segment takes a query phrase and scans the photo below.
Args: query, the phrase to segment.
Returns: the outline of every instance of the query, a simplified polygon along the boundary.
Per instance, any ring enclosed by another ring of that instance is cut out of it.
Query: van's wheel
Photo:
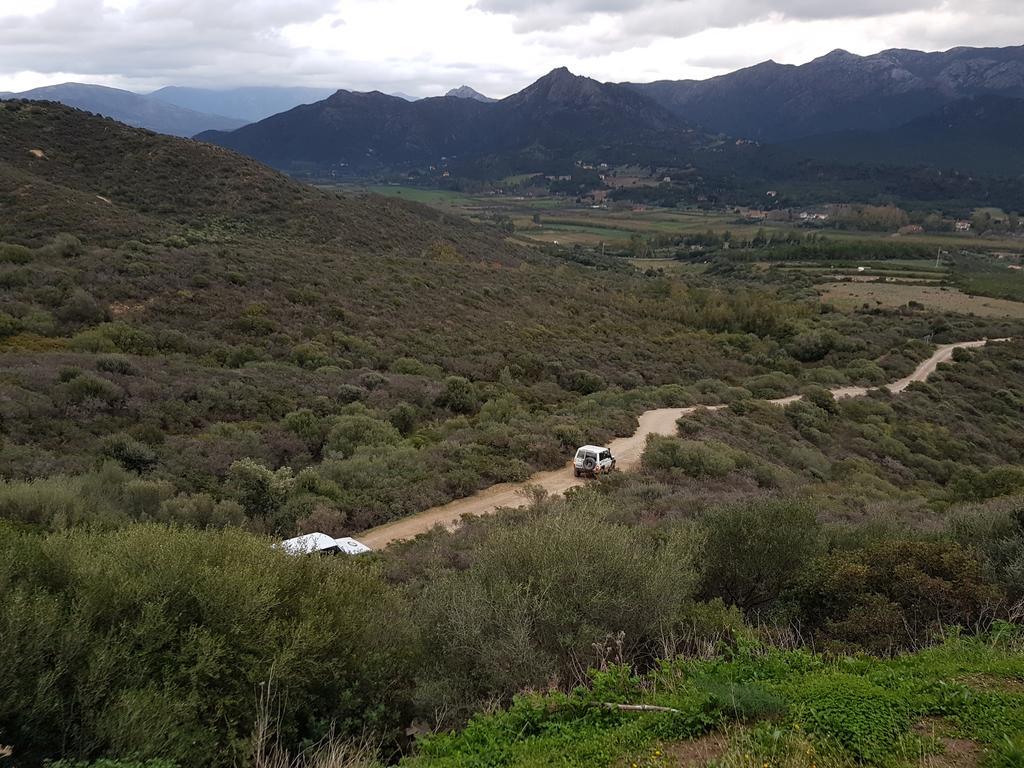
[[[583,466],[584,470],[590,473],[594,473],[596,466],[596,462],[593,458],[588,458],[584,461]]]

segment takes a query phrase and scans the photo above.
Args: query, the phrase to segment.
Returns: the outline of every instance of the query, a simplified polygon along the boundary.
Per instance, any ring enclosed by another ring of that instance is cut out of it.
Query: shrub
[[[471,382],[460,376],[449,376],[444,381],[444,388],[437,401],[438,405],[448,409],[455,413],[467,414],[475,411],[477,407],[477,398],[475,390]]]
[[[66,406],[74,405],[79,406],[91,403],[97,403],[103,406],[111,407],[121,402],[125,396],[124,391],[114,383],[102,378],[87,373],[83,373],[54,388],[54,398],[57,403]]]
[[[109,309],[88,292],[80,288],[76,288],[65,301],[56,314],[59,319],[66,323],[91,325],[104,322],[110,319]]]
[[[54,237],[52,241],[42,249],[43,254],[49,257],[76,257],[81,255],[83,250],[81,241],[75,236],[65,233],[60,233]]]
[[[673,438],[654,436],[649,438],[642,459],[644,467],[651,470],[663,470],[679,469],[691,477],[723,477],[736,469],[735,452],[724,444],[714,441],[701,442],[680,440]]]
[[[583,395],[589,395],[603,390],[606,386],[604,378],[597,374],[584,370],[577,369],[564,374],[560,379],[560,384],[565,390],[576,392]]]
[[[360,401],[366,398],[368,393],[367,390],[359,386],[348,384],[343,384],[338,387],[335,396],[336,400],[342,405],[346,405],[351,403]]]
[[[151,355],[157,350],[157,344],[151,333],[145,329],[122,322],[110,322],[78,333],[72,340],[72,348],[77,351],[90,352],[120,352],[133,355]]]
[[[1024,468],[1013,466],[995,467],[987,471],[982,471],[969,467],[960,470],[950,483],[950,489],[954,499],[961,501],[980,501],[1018,493],[1024,490]]]
[[[222,768],[243,764],[249,755],[260,688],[272,685],[281,701],[279,732],[282,747],[295,751],[329,734],[332,722],[339,737],[390,739],[405,720],[417,640],[404,600],[371,569],[346,558],[292,557],[270,546],[269,542],[238,531],[206,532],[142,525],[106,534],[82,532],[41,536],[4,530],[0,536],[0,583],[4,583],[4,600],[0,601],[0,728],[26,766],[71,753],[90,759],[106,754],[158,757],[183,766]]]
[[[127,470],[142,473],[151,470],[158,462],[157,456],[150,447],[126,434],[112,435],[104,440],[101,447],[101,454],[116,461]]]
[[[306,369],[313,370],[323,367],[334,365],[336,361],[325,346],[318,342],[308,342],[296,346],[292,352],[292,362],[298,366]]]
[[[792,501],[756,501],[737,505],[720,507],[707,513],[699,522],[705,537],[701,560],[704,564],[702,579],[702,591],[705,597],[719,598],[748,612],[771,608],[789,588],[795,585],[804,568],[820,549],[819,527],[813,509],[803,503]]]
[[[294,525],[294,519],[283,519],[281,514],[294,480],[290,468],[284,467],[275,472],[252,459],[246,458],[234,462],[229,469],[226,486],[227,490],[242,506],[249,518],[265,522],[268,531],[279,533],[290,533]]]
[[[341,416],[336,418],[326,440],[325,446],[331,455],[349,459],[353,455],[360,446],[372,446],[395,445],[400,441],[401,435],[391,423],[374,417],[367,412]]]
[[[247,344],[242,344],[234,347],[229,351],[225,359],[225,365],[230,368],[238,368],[243,367],[246,363],[258,361],[263,359],[263,353],[259,350],[252,346]]]
[[[621,631],[625,633],[622,650],[625,660],[651,659],[662,650],[661,640],[685,621],[696,577],[685,539],[676,537],[669,546],[655,547],[640,530],[602,523],[594,501],[582,499],[573,511],[553,511],[524,525],[497,530],[480,544],[467,571],[445,575],[428,585],[420,603],[428,654],[436,661],[439,678],[421,682],[422,694],[432,705],[464,708],[483,698],[496,695],[507,697],[524,687],[546,685],[555,680],[572,684],[594,651],[594,645]]]
[[[417,359],[408,357],[401,357],[394,360],[388,368],[393,373],[409,375],[427,375],[428,371],[427,366]]]
[[[816,330],[802,332],[794,337],[787,348],[791,356],[804,363],[818,362],[825,358],[839,342],[840,338],[836,332],[830,329]]]
[[[29,263],[33,259],[33,254],[31,249],[21,245],[6,243],[0,243],[0,263],[6,263],[22,265]]]
[[[415,430],[419,417],[419,413],[417,408],[411,404],[406,402],[400,402],[388,412],[388,418],[392,425],[398,430],[401,435],[406,436],[410,435]]]
[[[0,339],[4,339],[18,334],[21,330],[21,323],[10,315],[4,312],[0,312]]]
[[[821,640],[841,649],[855,647],[881,654],[890,654],[928,642],[955,626],[977,628],[993,618],[991,609],[1000,604],[1003,594],[985,577],[983,563],[954,541],[896,540],[883,539],[849,551],[840,551],[820,556],[803,575],[797,593],[806,627]]]
[[[141,372],[126,356],[120,356],[108,355],[97,359],[96,364],[97,371],[118,374],[126,376],[138,376]]]
[[[804,400],[808,403],[831,415],[837,414],[839,410],[838,404],[832,392],[822,387],[812,386],[804,389],[803,394]]]
[[[188,496],[183,495],[164,500],[154,518],[161,522],[198,528],[222,528],[230,526],[240,526],[246,521],[243,507],[235,501],[229,500],[218,501],[208,494],[197,494]]]
[[[953,535],[958,542],[979,552],[984,559],[989,576],[1006,590],[1012,601],[1024,600],[1024,496],[989,502],[985,505],[962,508],[951,517],[950,527]]]

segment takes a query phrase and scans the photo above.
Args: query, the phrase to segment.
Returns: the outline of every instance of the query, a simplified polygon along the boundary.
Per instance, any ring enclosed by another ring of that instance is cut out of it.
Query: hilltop
[[[445,95],[449,97],[466,98],[486,103],[494,103],[498,99],[493,99],[482,94],[471,87],[463,84],[462,86],[449,90]]]

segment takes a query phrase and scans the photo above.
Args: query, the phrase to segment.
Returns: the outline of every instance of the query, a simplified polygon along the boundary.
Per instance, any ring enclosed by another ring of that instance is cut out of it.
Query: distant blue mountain
[[[152,98],[181,107],[201,112],[209,112],[220,114],[246,122],[255,122],[275,114],[287,111],[297,106],[321,101],[334,93],[336,89],[303,87],[243,87],[221,90],[173,86],[168,86],[149,94]]]
[[[98,85],[75,83],[64,83],[29,90],[19,93],[0,94],[0,98],[17,98],[58,102],[76,108],[110,117],[131,126],[145,128],[156,132],[187,137],[208,130],[231,130],[245,125],[248,121],[181,107],[153,98],[128,91]]]

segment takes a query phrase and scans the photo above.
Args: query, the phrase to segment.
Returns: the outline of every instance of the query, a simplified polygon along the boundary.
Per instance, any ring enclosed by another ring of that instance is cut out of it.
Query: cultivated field
[[[968,295],[954,288],[887,282],[829,282],[818,287],[822,299],[841,308],[852,308],[864,305],[887,307],[903,307],[913,300],[929,308],[947,312],[970,314],[991,318],[1024,318],[1024,303],[1000,299]]]

